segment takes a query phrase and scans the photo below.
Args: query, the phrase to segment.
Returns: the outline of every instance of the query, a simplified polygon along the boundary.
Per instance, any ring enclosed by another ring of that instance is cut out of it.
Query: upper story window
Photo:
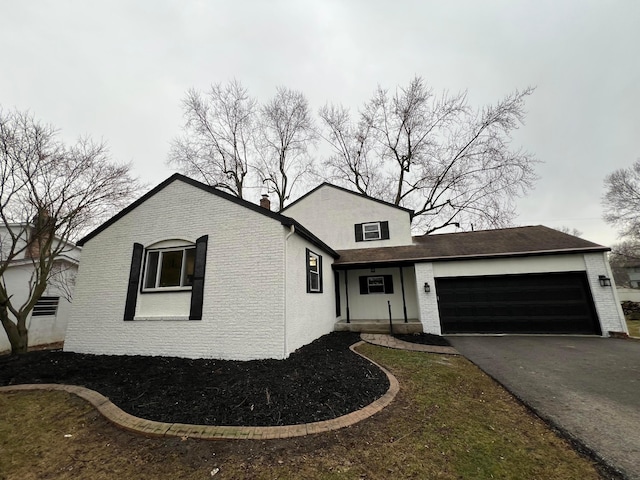
[[[161,289],[179,289],[188,288],[193,285],[193,279],[195,263],[195,246],[180,247],[161,249],[151,249],[147,251],[146,256],[143,291],[151,291]]]
[[[322,257],[307,249],[306,252],[306,261],[307,283],[307,293],[322,293]]]
[[[382,240],[389,239],[389,230],[388,221],[378,221],[376,222],[368,222],[355,225],[355,236],[356,242]]]

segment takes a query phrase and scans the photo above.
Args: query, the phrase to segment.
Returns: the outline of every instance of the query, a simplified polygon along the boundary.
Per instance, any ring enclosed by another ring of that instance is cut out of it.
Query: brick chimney
[[[262,194],[262,198],[260,200],[260,206],[265,209],[270,210],[270,206],[271,206],[268,194]]]
[[[38,259],[40,256],[41,247],[49,240],[49,234],[53,221],[48,211],[43,208],[33,219],[29,229],[29,236],[27,244],[27,248],[25,254],[25,258]]]

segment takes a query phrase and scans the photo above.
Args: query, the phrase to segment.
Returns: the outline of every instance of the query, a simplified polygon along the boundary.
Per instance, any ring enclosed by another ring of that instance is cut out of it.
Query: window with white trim
[[[359,276],[360,290],[360,294],[364,295],[369,294],[394,294],[393,285],[393,279],[392,275],[375,275],[371,276]]]
[[[322,293],[322,257],[308,249],[307,248],[306,253],[307,293]]]
[[[56,315],[59,302],[59,297],[49,296],[41,296],[33,308],[32,312],[32,316],[54,316]]]
[[[371,221],[354,225],[355,233],[355,242],[387,240],[390,238],[389,231],[389,221],[377,221],[371,222]]]
[[[363,231],[363,241],[377,240],[381,240],[381,231],[380,222],[374,222],[370,223],[365,223],[362,225]]]
[[[146,252],[145,269],[143,285],[142,291],[144,292],[168,289],[189,289],[193,284],[193,280],[195,261],[195,246],[180,247],[161,249],[151,249]]]

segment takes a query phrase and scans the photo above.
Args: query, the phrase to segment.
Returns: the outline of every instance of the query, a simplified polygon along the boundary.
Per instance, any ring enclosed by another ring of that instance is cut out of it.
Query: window
[[[392,275],[378,275],[376,276],[363,276],[359,277],[360,287],[360,294],[393,294],[393,279]]]
[[[147,291],[167,288],[180,289],[186,287],[191,287],[193,283],[196,247],[190,246],[188,247],[173,248],[160,250],[151,250],[147,251],[146,266],[144,278],[143,291]]]
[[[356,242],[365,241],[385,240],[390,238],[389,235],[389,230],[388,221],[378,221],[376,222],[368,222],[355,225],[355,236]]]
[[[34,307],[32,312],[32,316],[56,316],[59,301],[59,297],[47,296],[42,296],[37,302]]]
[[[307,287],[307,293],[322,293],[322,257],[307,249],[306,254]]]

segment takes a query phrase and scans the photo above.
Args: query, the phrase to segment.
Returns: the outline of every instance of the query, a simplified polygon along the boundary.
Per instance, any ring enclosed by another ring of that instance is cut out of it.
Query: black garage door
[[[443,333],[504,333],[601,334],[585,272],[569,272],[565,273],[444,278],[436,278],[436,288],[442,329]]]

